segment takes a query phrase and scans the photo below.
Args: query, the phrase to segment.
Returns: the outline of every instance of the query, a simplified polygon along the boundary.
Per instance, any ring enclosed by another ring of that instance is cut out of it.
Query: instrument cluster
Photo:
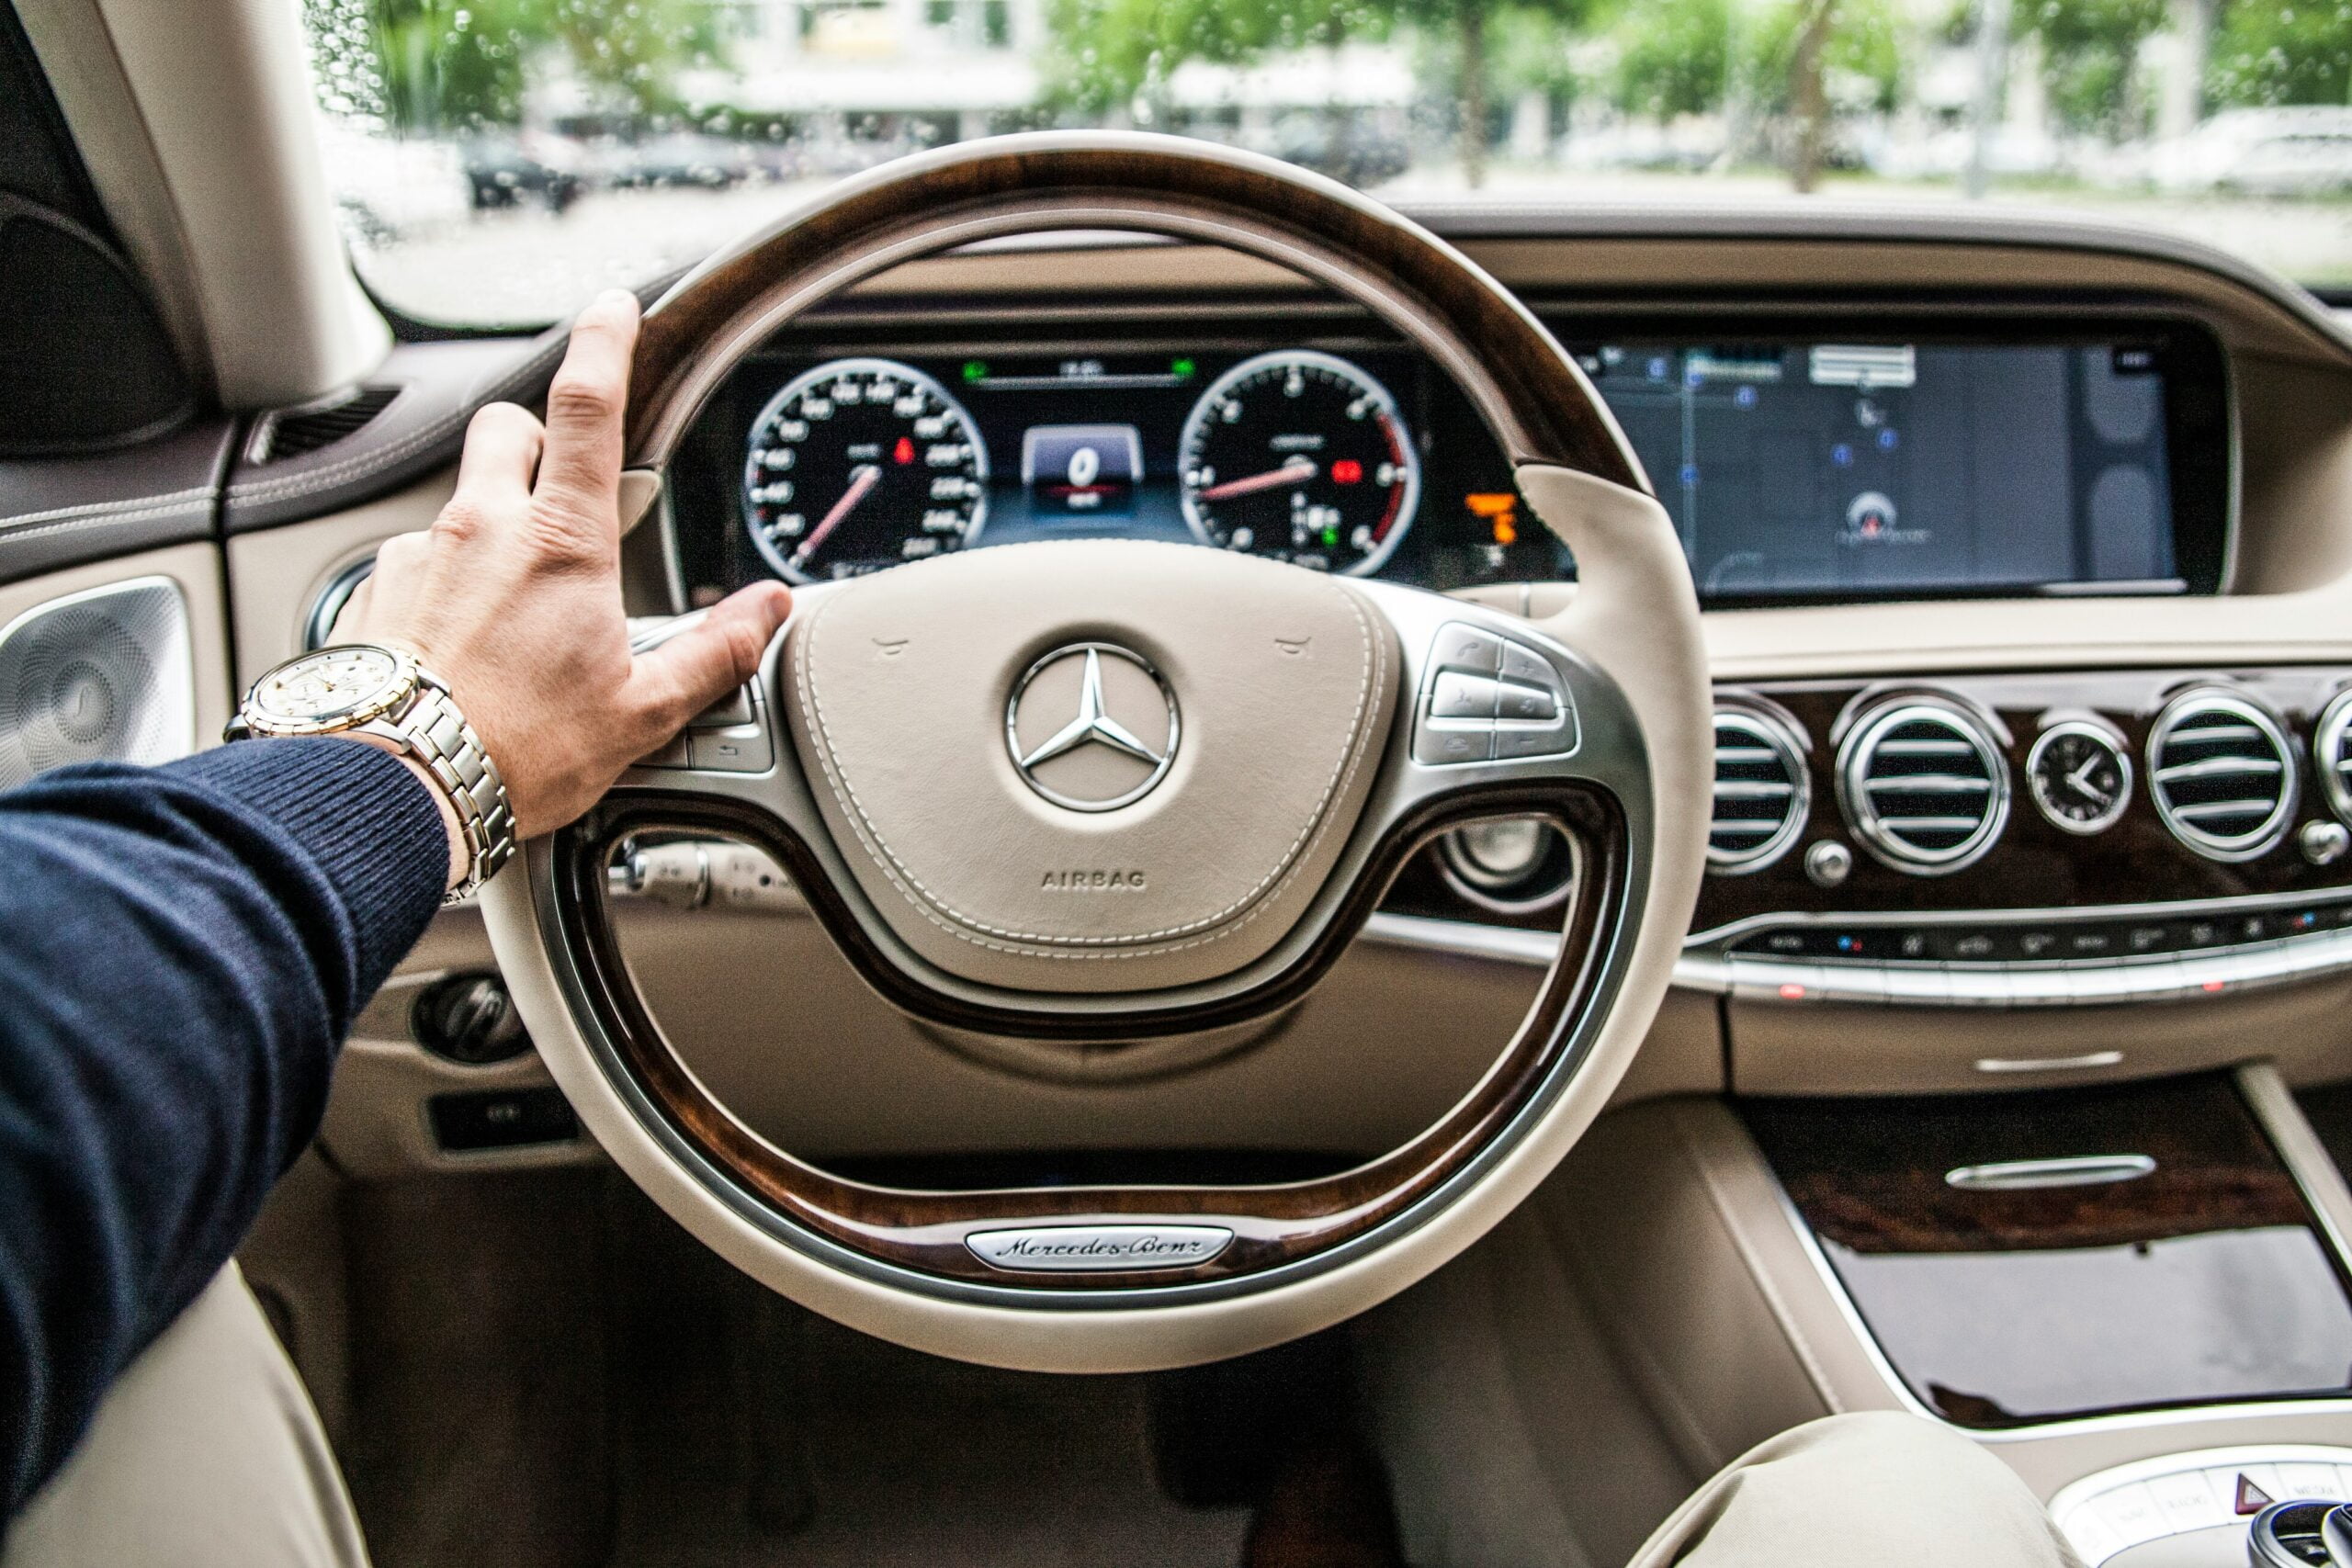
[[[1574,570],[1566,552],[1521,506],[1504,455],[1456,389],[1419,356],[1385,344],[1336,342],[1316,346],[1097,346],[1060,354],[1023,345],[1000,353],[896,348],[843,355],[766,353],[746,361],[696,425],[697,459],[673,468],[679,560],[690,598],[705,602],[761,574],[799,583],[837,580],[963,549],[1055,537],[1126,537],[1192,543],[1346,575],[1381,574],[1434,588],[1558,578]]]
[[[752,545],[776,574],[797,582],[851,576],[1012,536],[1167,531],[1170,506],[1196,543],[1346,574],[1377,570],[1408,534],[1419,495],[1420,458],[1393,392],[1369,370],[1335,355],[1302,349],[1258,354],[1207,377],[1196,357],[1170,355],[1164,364],[1114,367],[1086,357],[1001,372],[978,357],[958,366],[958,388],[973,400],[1023,398],[1016,452],[997,453],[967,403],[926,369],[890,358],[858,357],[824,361],[792,377],[762,407],[746,437],[741,512]],[[1147,449],[1147,424],[1159,438],[1171,392],[1188,400],[1172,453]]]

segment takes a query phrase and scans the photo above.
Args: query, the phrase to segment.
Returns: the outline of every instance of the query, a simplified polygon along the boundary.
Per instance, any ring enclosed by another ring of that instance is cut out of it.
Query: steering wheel
[[[1422,229],[1343,186],[1274,161],[1188,140],[1091,132],[1031,134],[961,145],[876,168],[695,269],[648,311],[634,368],[624,496],[653,497],[691,420],[729,371],[788,320],[863,280],[911,259],[1017,232],[1129,231],[1216,245],[1272,262],[1362,303],[1455,380],[1510,456],[1527,507],[1573,549],[1580,583],[1566,612],[1536,623],[1429,592],[1191,546],[1119,540],[1035,543],[954,553],[804,590],[754,684],[755,772],[634,769],[580,824],[534,841],[482,898],[494,951],[548,1070],[612,1159],[682,1225],[743,1270],[806,1306],[886,1339],[963,1359],[1038,1371],[1148,1371],[1237,1355],[1330,1325],[1403,1289],[1472,1243],[1541,1182],[1603,1106],[1653,1021],[1696,899],[1712,794],[1710,696],[1694,592],[1675,531],[1591,386],[1541,323],[1473,263]],[[785,865],[840,951],[888,1003],[933,1026],[1079,1051],[1244,1028],[1297,1002],[1329,970],[1408,856],[1449,827],[1504,813],[1544,816],[1572,834],[1581,860],[1560,951],[1516,1035],[1463,1099],[1408,1145],[1337,1176],[1277,1185],[922,1191],[851,1181],[773,1146],[715,1100],[658,1029],[620,953],[605,895],[615,846],[652,828],[722,834],[761,846]]]

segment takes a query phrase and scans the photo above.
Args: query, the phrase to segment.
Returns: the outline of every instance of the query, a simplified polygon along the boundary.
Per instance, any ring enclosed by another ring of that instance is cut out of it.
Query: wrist
[[[453,898],[478,887],[515,851],[513,814],[501,773],[446,687],[404,649],[377,644],[340,644],[298,656],[263,674],[249,691],[227,736],[342,736],[365,741],[394,754],[429,790],[450,840],[448,893]]]
[[[345,732],[338,737],[370,746],[393,755],[417,780],[434,802],[447,841],[447,869],[445,883],[445,893],[458,889],[471,869],[471,852],[455,807],[447,792],[421,761],[390,739],[364,732]]]

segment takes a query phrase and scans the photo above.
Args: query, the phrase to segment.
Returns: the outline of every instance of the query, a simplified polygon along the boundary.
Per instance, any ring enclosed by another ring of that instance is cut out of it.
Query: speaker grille
[[[187,607],[176,583],[152,577],[50,601],[0,630],[0,787],[12,787],[50,768],[104,760],[152,764],[188,753],[194,747],[194,691]]]

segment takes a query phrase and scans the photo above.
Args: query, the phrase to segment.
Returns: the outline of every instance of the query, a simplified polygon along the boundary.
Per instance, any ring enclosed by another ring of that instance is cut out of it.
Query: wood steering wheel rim
[[[826,818],[801,757],[810,736],[782,722],[806,609],[771,651],[760,682],[777,759],[773,778],[695,785],[638,769],[581,823],[535,842],[482,900],[493,943],[543,1058],[593,1134],[657,1202],[723,1257],[804,1305],[914,1348],[994,1364],[1059,1371],[1143,1370],[1241,1353],[1328,1325],[1401,1289],[1475,1240],[1549,1171],[1603,1104],[1655,1014],[1697,890],[1712,772],[1704,660],[1687,566],[1619,431],[1573,362],[1519,301],[1442,242],[1356,193],[1276,162],[1169,137],[1047,132],[964,145],[876,169],[709,261],[649,310],[635,367],[627,446],[630,468],[658,479],[695,416],[730,369],[785,322],[863,279],[927,254],[1038,229],[1126,230],[1225,246],[1295,270],[1363,303],[1426,353],[1462,387],[1511,457],[1529,507],[1577,551],[1583,585],[1571,609],[1540,626],[1390,584],[1348,590],[1385,617],[1403,653],[1403,683],[1365,808],[1282,943],[1232,972],[1130,995],[1041,996],[944,970],[898,936],[847,866],[840,817]],[[660,826],[752,841],[783,863],[846,958],[894,1006],[956,1029],[1095,1042],[1217,1027],[1290,1005],[1326,974],[1406,857],[1448,826],[1504,811],[1547,815],[1577,835],[1585,861],[1557,960],[1516,1037],[1461,1102],[1404,1147],[1334,1177],[1278,1186],[915,1192],[854,1183],[776,1149],[719,1104],[660,1032],[624,964],[605,899],[608,858],[623,836]],[[1433,770],[1413,755],[1418,692],[1446,629],[1471,628],[1549,661],[1583,728],[1574,759]],[[997,1240],[1018,1232],[1066,1252],[1102,1246],[1109,1266],[1027,1265]]]

